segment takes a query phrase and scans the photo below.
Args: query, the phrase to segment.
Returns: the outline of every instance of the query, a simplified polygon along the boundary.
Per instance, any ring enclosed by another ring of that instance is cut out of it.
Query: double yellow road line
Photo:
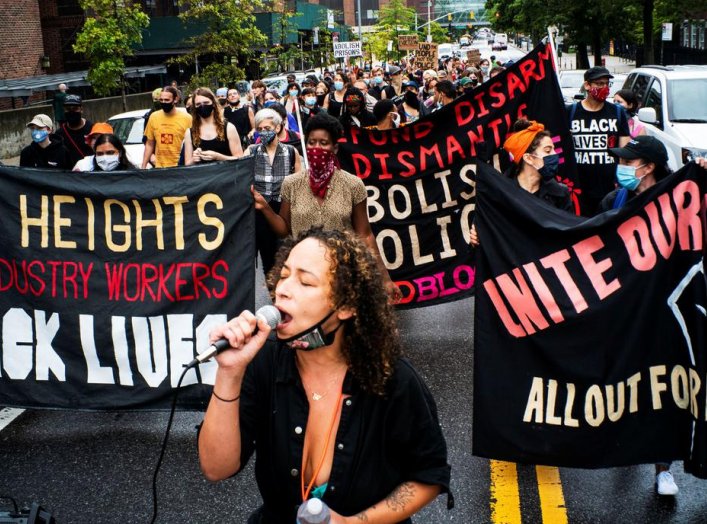
[[[520,493],[517,467],[515,463],[490,460],[490,497],[491,521],[495,524],[522,524]],[[546,466],[535,466],[542,521],[545,524],[564,524],[568,522],[561,482],[558,468]]]

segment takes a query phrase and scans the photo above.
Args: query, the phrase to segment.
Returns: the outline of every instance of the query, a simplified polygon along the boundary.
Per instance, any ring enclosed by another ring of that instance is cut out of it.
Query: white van
[[[507,45],[508,39],[506,33],[496,33],[494,37],[494,43],[492,47],[495,50],[507,50]]]

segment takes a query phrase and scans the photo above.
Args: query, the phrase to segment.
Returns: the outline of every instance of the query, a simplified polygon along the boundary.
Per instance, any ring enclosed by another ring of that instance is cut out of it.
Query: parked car
[[[580,100],[584,98],[584,95],[580,96],[580,89],[582,88],[584,80],[584,74],[586,70],[582,69],[583,70],[561,70],[558,75],[561,90],[566,104],[570,104],[578,99]]]
[[[287,76],[294,73],[296,81],[301,85],[302,80],[306,77],[306,73],[301,71],[296,71],[298,72],[283,74],[278,74],[267,76],[262,79],[266,86],[268,90],[274,90],[279,93],[283,93],[287,87]]]
[[[707,65],[651,66],[635,68],[628,75],[623,87],[634,91],[638,97],[639,105],[638,117],[645,126],[648,134],[656,137],[664,143],[668,151],[670,169],[676,170],[683,166],[689,159],[701,156],[707,156],[707,81]]]
[[[138,168],[141,165],[144,151],[144,145],[142,141],[144,131],[145,117],[149,109],[143,109],[118,114],[113,116],[108,119],[108,123],[113,127],[114,133],[121,141],[125,147],[129,161]]]

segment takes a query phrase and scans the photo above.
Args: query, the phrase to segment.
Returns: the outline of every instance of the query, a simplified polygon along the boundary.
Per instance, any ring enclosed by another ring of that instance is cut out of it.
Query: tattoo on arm
[[[409,482],[405,482],[398,486],[385,500],[387,507],[394,512],[399,512],[404,511],[408,503],[412,500],[415,495],[415,487],[413,483]]]

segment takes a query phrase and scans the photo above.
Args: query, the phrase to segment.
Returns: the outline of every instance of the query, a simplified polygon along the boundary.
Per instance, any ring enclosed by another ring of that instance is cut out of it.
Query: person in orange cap
[[[102,134],[113,134],[113,129],[110,124],[103,122],[98,122],[93,125],[88,135],[85,136],[85,143],[93,150],[97,138]],[[89,155],[78,161],[77,161],[72,170],[75,171],[93,171],[95,166],[94,159],[94,155]]]

